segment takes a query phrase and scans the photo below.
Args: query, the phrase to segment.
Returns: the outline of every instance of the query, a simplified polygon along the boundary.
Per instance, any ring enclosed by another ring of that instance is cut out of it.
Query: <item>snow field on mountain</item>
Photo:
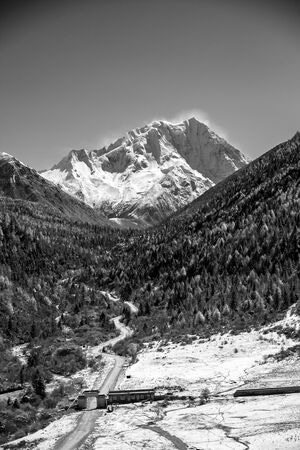
[[[193,118],[179,124],[172,124],[164,121],[154,122],[141,128],[132,130],[109,146],[99,150],[73,150],[54,167],[41,173],[43,177],[57,184],[68,193],[78,198],[93,207],[100,208],[110,217],[118,217],[136,220],[140,219],[143,224],[157,223],[165,217],[195,199],[216,183],[248,163],[247,158],[223,139],[219,137],[204,124]]]
[[[99,206],[104,202],[112,202],[121,203],[125,202],[136,201],[143,195],[154,189],[156,195],[162,193],[165,187],[160,184],[167,174],[171,173],[174,179],[179,181],[183,178],[192,177],[197,183],[201,185],[196,187],[193,198],[201,194],[207,184],[214,185],[211,182],[195,170],[191,169],[187,163],[182,158],[178,159],[172,155],[163,163],[159,165],[156,160],[147,155],[142,170],[137,170],[132,162],[124,172],[110,172],[102,169],[102,165],[97,160],[92,160],[93,164],[92,169],[75,157],[73,158],[71,174],[66,170],[53,169],[42,173],[42,176],[58,185],[69,194],[77,196],[80,191],[84,200],[89,206]],[[136,162],[138,166],[139,158],[137,158]]]

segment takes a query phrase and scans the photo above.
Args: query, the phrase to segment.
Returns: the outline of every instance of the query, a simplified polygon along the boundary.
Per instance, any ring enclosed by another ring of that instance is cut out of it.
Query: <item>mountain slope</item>
[[[123,297],[139,304],[140,315],[135,324],[140,333],[152,334],[154,330],[164,333],[168,328],[177,333],[194,329],[207,330],[211,327],[234,326],[243,328],[251,324],[257,324],[269,321],[297,301],[300,309],[300,233],[300,132],[291,139],[279,145],[204,194],[192,204],[159,226],[129,242],[127,247],[114,252],[115,268],[110,275]]]
[[[13,342],[18,339],[28,341],[33,333],[44,337],[59,332],[56,320],[61,306],[63,311],[67,304],[76,302],[77,297],[83,298],[79,282],[76,288],[72,283],[72,276],[81,272],[82,267],[90,267],[106,260],[106,253],[102,256],[100,251],[114,236],[118,236],[119,231],[114,229],[111,223],[98,212],[64,192],[55,185],[46,180],[35,171],[8,154],[1,152],[0,157],[0,324],[0,344],[3,338]]]
[[[214,205],[223,199],[222,207],[224,208],[243,200],[250,192],[254,185],[261,186],[260,189],[265,185],[270,186],[274,178],[275,186],[278,179],[282,178],[284,174],[284,166],[289,170],[296,163],[297,167],[299,156],[298,148],[299,150],[300,132],[296,132],[296,134],[289,140],[278,145],[251,162],[247,165],[226,178],[208,191],[174,214],[174,217],[182,216],[186,214],[192,214],[200,208],[210,208],[211,202]]]
[[[28,167],[9,154],[5,153],[0,153],[0,197],[11,198],[11,199],[27,201],[35,203],[39,203],[42,207],[47,208],[54,214],[73,220],[107,225],[108,221],[100,214],[96,212],[91,208],[66,193],[52,183],[46,180],[41,176],[35,170]]]
[[[127,135],[105,148],[88,152],[85,150],[71,151],[68,156],[50,170],[42,172],[42,176],[61,186],[65,191],[84,201],[89,205],[103,210],[109,217],[139,221],[146,225],[158,223],[172,213],[196,198],[209,188],[247,163],[247,159],[237,150],[194,117],[176,125],[163,121],[155,122],[141,128],[130,131]]]
[[[4,338],[14,342],[20,340],[28,341],[33,335],[45,337],[61,332],[57,326],[57,316],[70,304],[72,308],[79,302],[84,302],[89,288],[78,281],[76,285],[71,281],[75,274],[79,274],[86,268],[107,265],[108,254],[103,249],[115,242],[121,232],[99,213],[66,193],[42,177],[34,170],[26,166],[10,155],[3,153],[0,157],[0,325],[0,344]],[[96,296],[94,283],[94,290],[92,295]],[[85,308],[90,305],[86,301]],[[74,327],[79,327],[76,321]]]

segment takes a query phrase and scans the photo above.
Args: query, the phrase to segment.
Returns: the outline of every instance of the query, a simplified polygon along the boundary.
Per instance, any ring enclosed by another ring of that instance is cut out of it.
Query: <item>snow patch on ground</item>
[[[142,427],[156,419],[157,415],[154,405],[149,405],[143,406],[139,404],[137,405],[127,405],[114,410],[113,414],[107,414],[100,417],[96,423],[94,431],[89,440],[92,449],[99,450],[105,449],[108,450],[122,450],[129,447],[132,450],[139,450],[142,448],[160,450],[169,450],[177,448],[166,438],[148,429]]]
[[[11,351],[13,356],[14,356],[18,358],[21,364],[26,365],[27,363],[27,358],[25,354],[25,350],[26,350],[28,344],[22,344],[20,345],[19,345],[12,347]]]
[[[300,430],[298,424],[298,413],[300,405],[300,395],[273,396],[247,398],[247,400],[225,399],[218,401],[211,401],[205,405],[182,409],[178,403],[178,409],[174,411],[174,405],[170,405],[166,411],[166,415],[160,423],[161,427],[176,435],[190,446],[219,450],[228,448],[235,449],[244,449],[247,443],[250,449],[260,450],[265,449],[290,449],[299,448],[300,438]],[[298,447],[295,446],[295,439],[298,439]]]
[[[133,304],[132,302],[128,301],[124,301],[124,304],[128,305],[128,306],[130,309],[132,313],[133,314],[137,314],[138,312],[138,307]]]
[[[118,302],[120,300],[119,297],[118,297],[113,293],[106,291],[99,291],[105,298],[109,300],[114,302]]]
[[[276,328],[279,327],[283,329],[283,330],[289,328],[289,329],[293,329],[296,333],[300,331],[300,317],[296,312],[296,306],[292,305],[289,309],[286,315],[283,319],[272,324],[265,328],[271,330]]]
[[[167,390],[174,386],[180,386],[184,394],[197,395],[203,387],[208,387],[212,393],[216,394],[225,389],[234,388],[240,384],[240,379],[251,369],[259,365],[267,355],[278,352],[282,348],[293,345],[294,341],[283,336],[279,336],[275,331],[264,334],[254,331],[237,335],[226,334],[222,335],[218,334],[205,342],[196,341],[187,345],[170,344],[160,347],[160,343],[156,343],[154,348],[143,351],[138,356],[138,362],[130,367],[126,374],[131,376],[124,380],[121,387],[127,389],[138,387],[163,387]]]
[[[169,403],[165,408],[157,403],[147,406],[136,405],[121,407],[112,414],[106,416],[104,426],[102,419],[94,434],[94,449],[105,448],[109,450],[123,448],[174,448],[173,444],[153,431],[155,426],[184,443],[187,448],[203,448],[217,450],[243,450],[248,444],[250,449],[293,449],[300,448],[300,430],[298,424],[300,401],[300,394],[243,398],[234,398],[232,394],[240,386],[271,386],[299,384],[300,376],[300,360],[296,355],[279,362],[266,360],[268,355],[278,353],[281,349],[294,345],[295,341],[273,331],[265,330],[245,332],[239,335],[219,334],[204,342],[199,340],[184,346],[170,343],[164,347],[158,342],[138,355],[138,361],[127,370],[126,375],[131,375],[120,384],[123,389],[138,387],[159,387],[163,390],[172,390],[172,385],[184,390],[177,395],[192,395],[196,400],[179,400]],[[213,395],[209,403],[200,406],[198,397],[204,387],[208,387]],[[159,441],[151,444],[153,436]]]

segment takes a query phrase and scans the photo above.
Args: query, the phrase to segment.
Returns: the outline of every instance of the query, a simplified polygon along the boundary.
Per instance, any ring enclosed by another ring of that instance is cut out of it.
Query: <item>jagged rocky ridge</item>
[[[101,209],[106,215],[120,223],[135,222],[145,225],[156,224],[200,195],[215,184],[245,165],[249,161],[240,152],[218,136],[204,124],[193,118],[175,125],[165,121],[154,122],[141,128],[133,130],[107,147],[97,150],[74,150],[50,170],[42,172],[43,177],[57,184],[70,194],[82,200],[92,207]]]

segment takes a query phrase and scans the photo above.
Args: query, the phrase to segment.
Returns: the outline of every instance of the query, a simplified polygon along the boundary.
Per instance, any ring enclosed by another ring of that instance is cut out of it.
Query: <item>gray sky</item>
[[[48,168],[58,161],[72,148],[96,148],[134,127],[141,126],[154,119],[175,120],[197,114],[209,119],[213,129],[222,130],[228,141],[253,158],[292,136],[300,127],[300,11],[296,1],[192,0],[31,0],[22,1],[8,0],[0,11],[0,150],[10,153],[35,168]]]

